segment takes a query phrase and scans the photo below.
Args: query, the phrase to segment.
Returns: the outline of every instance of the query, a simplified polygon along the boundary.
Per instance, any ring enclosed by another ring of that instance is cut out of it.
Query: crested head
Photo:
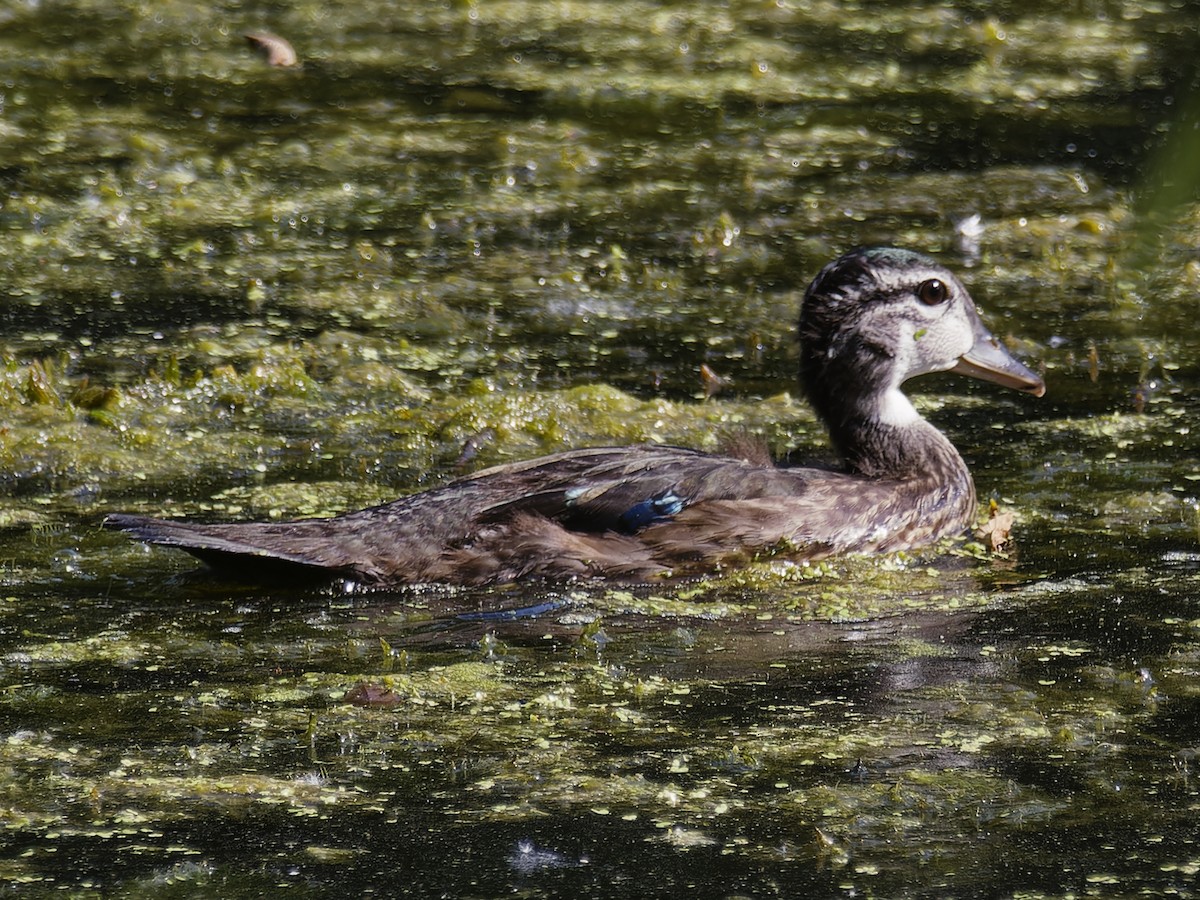
[[[978,318],[967,290],[949,270],[922,254],[896,248],[868,248],[851,251],[823,268],[806,291],[801,313],[802,371],[809,396],[818,403],[819,395],[829,390],[841,395],[869,395],[893,389],[915,375],[952,368],[974,343]]]
[[[878,326],[912,320],[925,324],[942,319],[945,312],[963,310],[974,312],[974,304],[965,288],[953,273],[929,257],[912,251],[887,246],[852,250],[825,266],[814,279],[805,293],[800,319],[801,337],[806,347],[838,346],[853,333],[867,328],[882,339]]]
[[[983,325],[966,288],[953,273],[926,255],[898,248],[870,247],[850,251],[823,268],[805,293],[800,319],[801,371],[806,393],[843,453],[854,456],[854,433],[879,427],[911,425],[919,419],[899,388],[908,379],[925,373],[954,370],[1039,395],[1044,389],[1041,379],[1009,356]]]

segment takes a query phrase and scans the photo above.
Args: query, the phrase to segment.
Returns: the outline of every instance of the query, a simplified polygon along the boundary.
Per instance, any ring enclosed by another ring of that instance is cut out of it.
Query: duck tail
[[[371,581],[370,575],[355,567],[349,554],[330,541],[320,519],[306,522],[207,525],[123,514],[111,514],[102,521],[102,528],[122,531],[139,540],[152,544],[184,550],[223,575],[261,581],[265,579],[326,580],[343,575]]]

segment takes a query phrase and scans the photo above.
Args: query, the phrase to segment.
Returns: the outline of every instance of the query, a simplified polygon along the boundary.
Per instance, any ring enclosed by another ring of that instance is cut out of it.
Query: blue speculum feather
[[[667,520],[682,511],[686,502],[672,490],[667,490],[657,496],[636,504],[620,515],[619,520],[620,529],[628,533],[632,533],[644,528]]]

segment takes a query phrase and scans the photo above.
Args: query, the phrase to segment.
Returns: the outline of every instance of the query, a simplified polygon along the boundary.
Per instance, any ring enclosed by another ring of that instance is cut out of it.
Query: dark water
[[[1193,896],[1196,892],[1200,538],[1196,298],[1200,283],[1195,4],[946,5],[562,3],[149,6],[57,2],[0,8],[0,874],[11,895],[296,896]],[[823,437],[793,393],[797,297],[822,263],[851,245],[882,242],[929,251],[962,273],[994,331],[1047,378],[1041,401],[938,375],[914,385],[918,406],[961,447],[984,498],[1018,515],[1014,549],[998,557],[968,543],[920,555],[799,567],[768,561],[700,583],[629,590],[570,584],[374,593],[229,586],[195,574],[188,560],[98,531],[98,520],[115,509],[211,519],[284,518],[353,509],[491,463],[579,445],[656,440],[714,449],[723,435],[760,435],[781,458],[825,458]],[[291,39],[304,66],[271,69],[240,36],[266,27]],[[705,401],[701,363],[726,382]]]

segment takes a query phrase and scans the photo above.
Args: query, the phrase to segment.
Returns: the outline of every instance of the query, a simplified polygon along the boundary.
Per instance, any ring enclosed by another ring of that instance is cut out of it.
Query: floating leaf
[[[1012,512],[1001,512],[994,499],[990,504],[988,521],[977,531],[976,536],[981,541],[994,553],[1002,552],[1007,546],[1011,539],[1011,531],[1016,518]]]
[[[357,706],[392,706],[404,703],[407,699],[390,688],[378,683],[360,682],[345,693],[344,701]]]

